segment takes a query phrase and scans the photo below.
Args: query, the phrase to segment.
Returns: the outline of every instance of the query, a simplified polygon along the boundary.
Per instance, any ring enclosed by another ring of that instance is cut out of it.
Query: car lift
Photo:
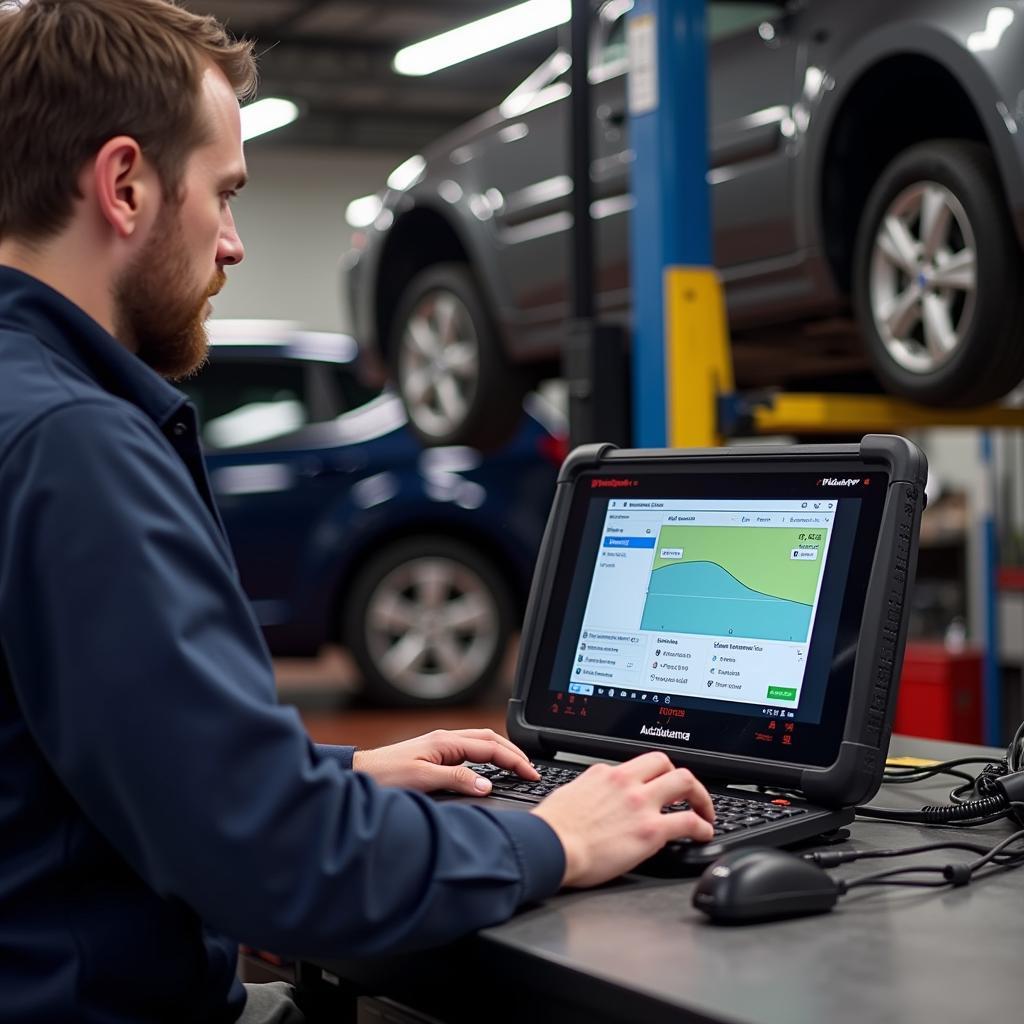
[[[668,287],[667,304],[673,329],[667,345],[671,366],[667,442],[670,447],[713,447],[732,437],[758,435],[862,435],[868,433],[899,433],[909,429],[941,427],[1024,428],[1024,409],[996,404],[971,408],[930,407],[879,394],[810,393],[766,390],[739,393],[735,388],[730,348],[721,291],[713,288],[709,272],[698,268],[684,268],[686,277]]]
[[[628,80],[629,132],[634,153],[631,261],[634,303],[632,354],[633,444],[638,447],[708,447],[722,444],[727,437],[756,434],[851,435],[943,426],[1024,427],[1024,409],[994,406],[972,409],[931,408],[880,395],[736,392],[722,288],[712,264],[710,197],[707,182],[707,47],[705,0],[637,0],[626,21],[630,64]],[[997,591],[998,560],[992,500],[984,513],[986,654],[983,685],[984,739],[991,744],[1002,743]],[[981,456],[992,481],[990,436],[984,433]],[[586,0],[574,0],[574,22],[582,16]]]

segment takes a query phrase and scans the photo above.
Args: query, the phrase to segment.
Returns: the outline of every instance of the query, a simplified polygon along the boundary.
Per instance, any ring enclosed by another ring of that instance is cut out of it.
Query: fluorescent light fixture
[[[395,191],[404,191],[411,187],[418,182],[426,167],[426,160],[420,155],[414,155],[397,167],[389,176],[387,180],[387,187]]]
[[[571,19],[571,0],[529,0],[523,3],[400,50],[394,58],[393,67],[397,73],[413,76],[427,75],[566,23]]]
[[[377,195],[369,195],[351,201],[346,208],[345,217],[346,223],[351,227],[357,229],[363,229],[372,225],[381,211],[383,206],[381,198]]]
[[[1007,7],[998,6],[990,9],[987,16],[986,26],[983,31],[971,33],[967,39],[967,46],[970,51],[977,52],[988,50],[993,50],[998,46],[1003,34],[1014,20],[1014,11]]]
[[[299,115],[299,108],[293,102],[278,98],[266,98],[241,108],[242,141],[247,141],[260,135],[279,129],[294,121]]]

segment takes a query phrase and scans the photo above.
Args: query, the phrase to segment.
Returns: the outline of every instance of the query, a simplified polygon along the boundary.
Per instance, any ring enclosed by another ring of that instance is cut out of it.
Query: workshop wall
[[[352,230],[345,222],[345,208],[352,199],[378,191],[391,171],[410,154],[252,146],[246,151],[250,182],[234,203],[235,218],[247,251],[244,263],[229,272],[229,285],[215,301],[215,316],[291,319],[315,329],[351,331],[347,297],[340,286],[340,258],[349,246]]]

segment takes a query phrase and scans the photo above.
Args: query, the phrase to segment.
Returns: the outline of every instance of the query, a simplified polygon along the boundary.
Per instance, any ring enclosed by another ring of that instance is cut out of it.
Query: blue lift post
[[[633,410],[634,444],[642,448],[683,444],[683,421],[707,423],[705,433],[716,432],[718,393],[733,391],[725,331],[724,303],[713,266],[709,190],[707,184],[707,45],[704,0],[637,0],[626,24],[631,67],[628,79],[631,146],[635,154],[632,188],[635,203],[631,221],[631,259],[634,312],[633,355]],[[727,353],[709,369],[715,379],[705,379],[697,368],[683,365],[681,341],[696,331],[711,351]]]

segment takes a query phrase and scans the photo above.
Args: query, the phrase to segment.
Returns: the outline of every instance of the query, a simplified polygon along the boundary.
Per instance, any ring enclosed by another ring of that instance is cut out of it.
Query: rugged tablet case
[[[891,732],[907,630],[906,602],[915,571],[927,465],[923,452],[907,439],[894,435],[866,435],[859,444],[745,447],[728,449],[624,450],[609,444],[581,446],[569,454],[560,472],[553,504],[539,554],[524,621],[513,696],[506,721],[511,739],[536,757],[550,757],[560,752],[623,760],[650,749],[661,749],[676,762],[709,779],[758,783],[796,789],[816,803],[828,807],[847,807],[870,800],[880,785]],[[525,698],[536,666],[544,620],[561,612],[550,607],[552,585],[570,509],[574,480],[584,472],[657,472],[668,464],[733,459],[778,463],[780,472],[798,471],[803,461],[835,460],[840,473],[842,461],[857,461],[886,471],[889,481],[856,654],[845,731],[834,762],[823,769],[792,765],[750,757],[714,753],[584,735],[526,723]]]

